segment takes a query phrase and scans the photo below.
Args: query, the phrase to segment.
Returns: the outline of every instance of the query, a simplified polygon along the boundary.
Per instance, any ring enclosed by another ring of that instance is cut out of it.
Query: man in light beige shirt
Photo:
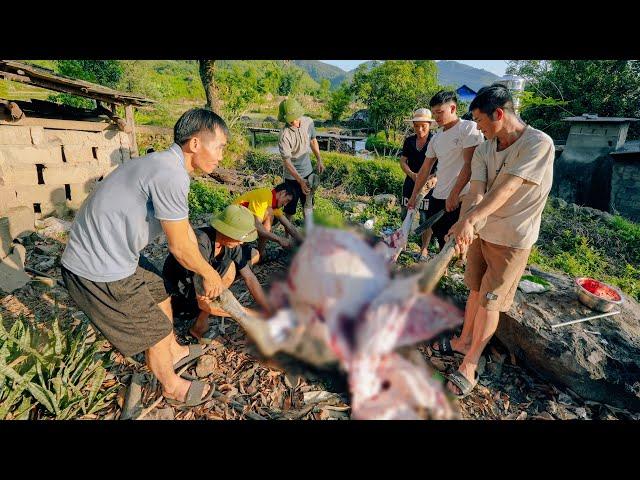
[[[521,276],[525,270],[531,248],[538,238],[542,212],[552,184],[555,151],[552,139],[544,133],[525,124],[514,112],[511,93],[503,85],[495,84],[479,91],[469,108],[479,128],[487,139],[475,149],[472,161],[472,167],[469,209],[449,231],[449,235],[456,238],[456,253],[469,252],[464,281],[471,291],[466,306],[464,325],[460,337],[440,340],[434,349],[444,354],[456,351],[466,355],[458,370],[449,377],[448,389],[460,398],[471,392],[478,380],[476,371],[482,352],[497,329],[500,311],[509,311]],[[478,230],[479,238],[474,239],[474,230]]]

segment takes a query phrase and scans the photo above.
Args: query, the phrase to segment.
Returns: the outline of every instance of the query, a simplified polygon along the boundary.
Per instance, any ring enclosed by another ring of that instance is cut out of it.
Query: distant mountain
[[[312,60],[294,60],[293,63],[304,70],[318,83],[323,79],[328,79],[331,83],[331,87],[332,89],[338,86],[343,81],[346,72],[340,68],[320,61]]]
[[[455,61],[437,61],[439,83],[444,86],[450,86],[457,88],[464,84],[476,91],[482,87],[490,84],[501,78],[500,77],[486,70],[477,68]]]
[[[346,71],[338,67],[320,61],[312,60],[294,60],[294,64],[303,69],[318,83],[325,78],[331,81],[331,90],[336,88],[345,81],[351,81],[356,70]],[[377,63],[377,61],[374,60],[363,63],[369,68]]]
[[[437,61],[439,83],[444,86],[449,86],[457,88],[465,84],[476,91],[483,86],[490,84],[499,79],[500,77],[490,72],[483,69],[479,69],[456,61]],[[346,81],[351,81],[356,69],[346,72],[338,67],[323,62],[311,60],[297,60],[293,62],[301,68],[308,72],[313,79],[319,83],[324,77],[330,80],[332,89],[336,88],[342,83]],[[364,63],[369,69],[378,62],[373,60]]]

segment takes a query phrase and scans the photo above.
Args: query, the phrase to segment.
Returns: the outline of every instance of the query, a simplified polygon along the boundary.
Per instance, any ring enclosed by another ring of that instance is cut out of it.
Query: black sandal
[[[189,354],[183,358],[178,361],[173,367],[174,371],[179,369],[184,366],[196,360],[207,352],[211,347],[210,345],[198,344],[188,344]]]
[[[193,380],[187,392],[186,397],[184,402],[171,399],[165,399],[168,404],[180,408],[185,408],[198,406],[212,399],[215,391],[215,388],[213,384],[208,384],[198,380]],[[205,397],[201,397],[206,385],[210,386],[209,391]]]
[[[440,336],[436,341],[431,344],[431,349],[437,357],[452,357],[450,356],[464,357],[465,353],[454,351],[451,345],[449,336]],[[438,345],[438,350],[434,349],[434,345]]]
[[[478,383],[479,376],[477,372],[475,373],[474,382],[470,382],[460,371],[456,371],[447,377],[448,381],[460,389],[461,394],[453,393],[449,388],[446,392],[458,399],[462,399],[470,394]]]

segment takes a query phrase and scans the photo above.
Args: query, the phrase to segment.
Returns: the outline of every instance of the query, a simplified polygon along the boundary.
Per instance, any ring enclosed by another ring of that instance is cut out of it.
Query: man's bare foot
[[[182,402],[185,402],[187,393],[190,387],[192,382],[186,380],[180,377],[177,377],[177,380],[173,386],[167,388],[163,388],[163,395],[166,399],[175,400]],[[207,385],[204,390],[201,398],[204,398],[209,392],[212,386]]]
[[[209,316],[199,315],[196,321],[190,328],[188,332],[194,337],[199,340],[207,333],[210,327],[209,322]]]
[[[189,355],[189,349],[188,345],[178,345],[178,349],[177,347],[175,351],[172,351],[172,357],[173,363],[174,365],[184,358]]]
[[[209,327],[208,322],[207,324],[204,328],[200,327],[198,327],[195,323],[189,330],[189,334],[191,335],[198,340],[202,339],[209,329]]]
[[[462,341],[459,337],[451,337],[450,340],[451,347],[455,353],[459,353],[463,355],[467,354],[471,346],[471,343],[466,343]],[[431,344],[431,349],[437,352],[440,352],[439,342],[436,341]]]
[[[476,365],[471,364],[463,362],[460,366],[458,370],[472,385],[475,381]],[[462,393],[461,389],[451,381],[446,382],[446,387],[453,395],[461,395]]]

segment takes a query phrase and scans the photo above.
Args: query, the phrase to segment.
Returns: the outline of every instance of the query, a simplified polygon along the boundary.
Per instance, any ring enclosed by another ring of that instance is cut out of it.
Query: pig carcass
[[[439,382],[431,378],[426,365],[415,365],[396,352],[398,348],[430,339],[442,331],[453,328],[462,322],[462,311],[429,293],[438,281],[453,253],[452,242],[417,275],[392,279],[389,266],[388,245],[373,248],[357,235],[349,231],[316,227],[310,232],[292,261],[286,281],[273,284],[270,293],[271,301],[277,309],[276,314],[266,320],[248,316],[230,292],[226,290],[216,302],[242,326],[264,355],[269,356],[281,351],[314,365],[321,366],[337,362],[347,372],[352,400],[352,417],[363,419],[421,419],[426,411],[429,418],[450,418],[453,413]],[[196,285],[200,288],[201,282],[196,277]]]

